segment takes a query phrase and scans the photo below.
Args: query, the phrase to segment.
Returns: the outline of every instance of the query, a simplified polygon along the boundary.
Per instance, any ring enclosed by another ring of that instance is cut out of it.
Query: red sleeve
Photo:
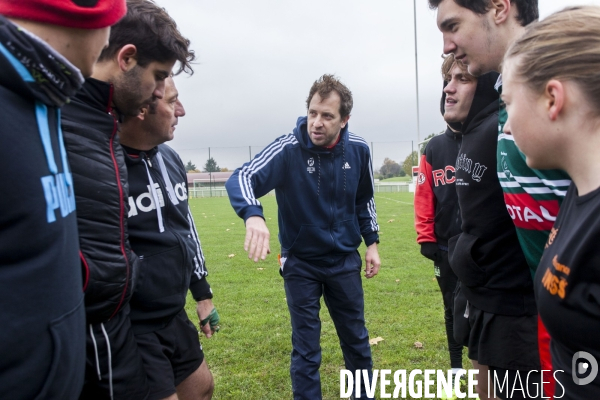
[[[422,154],[416,185],[414,201],[415,217],[415,226],[417,233],[417,243],[432,242],[437,242],[434,231],[434,223],[436,200],[433,190],[433,178],[431,165],[427,162],[426,155]]]

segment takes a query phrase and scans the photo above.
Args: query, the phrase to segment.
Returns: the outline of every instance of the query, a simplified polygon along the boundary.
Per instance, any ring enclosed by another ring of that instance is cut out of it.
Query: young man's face
[[[495,54],[498,50],[503,51],[496,45],[497,39],[494,34],[495,26],[490,16],[494,9],[490,9],[486,14],[480,15],[466,8],[460,6],[453,0],[444,0],[438,5],[437,24],[443,35],[444,45],[443,50],[444,54],[454,53],[456,59],[468,66],[469,73],[476,77],[488,72],[497,70],[503,54]]]
[[[463,123],[466,119],[470,110],[476,89],[478,80],[464,71],[455,63],[450,72],[450,80],[444,90],[446,94],[444,120],[449,123]]]
[[[120,112],[127,116],[135,116],[139,114],[141,108],[146,106],[155,100],[163,98],[165,94],[165,79],[170,76],[175,60],[164,62],[154,61],[143,67],[136,64],[133,68],[124,73],[117,79],[113,82],[114,86],[114,102]]]
[[[322,146],[329,147],[335,143],[341,131],[346,125],[349,119],[349,116],[342,118],[340,112],[341,99],[337,92],[332,91],[327,99],[322,99],[318,93],[314,94],[310,102],[308,110],[308,115],[307,128],[309,137],[313,144],[317,146]]]
[[[148,107],[142,123],[142,130],[146,136],[149,145],[154,146],[164,143],[173,139],[175,127],[178,122],[178,118],[185,115],[184,107],[178,98],[178,93],[172,77],[168,77],[165,81],[164,97],[155,99]]]

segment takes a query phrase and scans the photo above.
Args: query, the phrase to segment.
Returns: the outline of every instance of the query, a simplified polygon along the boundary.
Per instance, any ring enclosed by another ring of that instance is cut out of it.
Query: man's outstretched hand
[[[248,252],[248,257],[256,262],[260,259],[265,260],[267,254],[270,254],[270,247],[269,243],[270,237],[270,233],[263,218],[258,216],[251,216],[246,221],[246,235],[244,245],[244,250]]]

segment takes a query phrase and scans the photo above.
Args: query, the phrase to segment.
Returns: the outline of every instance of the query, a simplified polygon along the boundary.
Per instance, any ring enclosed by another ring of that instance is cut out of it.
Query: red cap
[[[85,29],[98,29],[113,25],[121,19],[127,12],[126,0],[0,0],[0,14],[9,17],[30,20],[67,27]]]

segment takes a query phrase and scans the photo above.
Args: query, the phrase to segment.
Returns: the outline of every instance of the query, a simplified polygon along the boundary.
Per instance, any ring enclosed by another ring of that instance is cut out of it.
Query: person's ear
[[[127,44],[120,49],[117,54],[117,63],[121,71],[125,72],[131,70],[138,63],[136,58],[137,54],[137,49],[135,45],[131,44]]]
[[[560,81],[555,79],[551,79],[546,85],[543,96],[547,112],[549,117],[551,121],[555,121],[563,109],[565,104],[565,88],[564,84]]]
[[[139,112],[138,115],[134,118],[140,121],[144,121],[148,114],[149,114],[149,110],[148,107],[142,107]]]
[[[350,115],[347,116],[343,118],[342,117],[342,121],[341,128],[345,128],[345,127],[348,122],[350,118]]]
[[[493,19],[496,25],[501,25],[509,19],[512,7],[510,0],[491,0],[490,6],[493,13]]]

